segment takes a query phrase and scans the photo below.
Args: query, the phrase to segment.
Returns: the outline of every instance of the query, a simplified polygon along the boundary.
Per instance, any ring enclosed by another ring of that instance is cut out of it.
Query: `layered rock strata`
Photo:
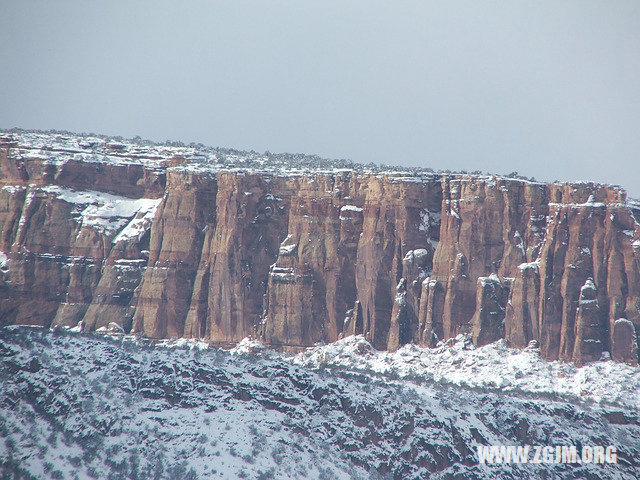
[[[430,346],[461,334],[470,334],[478,346],[503,338],[521,348],[536,340],[544,358],[585,363],[609,352],[613,359],[637,365],[640,321],[640,208],[618,187],[593,184],[544,184],[509,178],[409,171],[385,172],[354,166],[339,169],[310,158],[115,141],[98,137],[13,132],[0,137],[0,324],[64,325],[96,330],[115,322],[127,330],[153,338],[182,337],[202,338],[226,346],[252,335],[275,347],[295,349],[348,336],[362,333],[376,348],[394,350],[409,342]]]

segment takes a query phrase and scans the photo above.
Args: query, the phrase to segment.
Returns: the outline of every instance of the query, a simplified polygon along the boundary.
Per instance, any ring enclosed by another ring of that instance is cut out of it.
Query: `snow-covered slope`
[[[288,358],[247,341],[227,352],[184,340],[154,346],[138,341],[21,327],[0,329],[0,478],[182,478],[302,478],[307,479],[352,478],[436,479],[453,478],[538,478],[553,473],[555,478],[633,478],[639,469],[640,429],[637,412],[623,397],[598,395],[609,403],[594,403],[587,394],[581,403],[569,397],[485,388],[471,381],[456,381],[449,371],[453,366],[492,361],[500,372],[514,355],[500,348],[503,365],[486,350],[453,349],[455,354],[435,353],[431,363],[445,373],[436,380],[420,374],[427,354],[405,348],[393,357],[373,352],[359,337]],[[618,446],[618,464],[582,466],[568,465],[478,465],[475,449],[476,444],[609,444]],[[530,376],[558,375],[560,366],[539,369]],[[637,381],[637,373],[630,372],[623,380]],[[452,356],[451,368],[444,368],[446,354]]]
[[[468,336],[461,335],[447,342],[441,342],[437,348],[421,348],[411,343],[394,352],[375,351],[362,336],[352,336],[328,345],[311,348],[293,358],[293,362],[300,365],[341,367],[362,372],[409,380],[415,382],[445,382],[468,387],[494,390],[504,392],[551,395],[571,401],[579,401],[628,406],[640,410],[640,368],[611,361],[607,355],[603,357],[603,361],[590,363],[580,368],[570,363],[542,360],[539,355],[539,349],[533,344],[523,350],[507,347],[504,340],[478,348],[474,346]]]

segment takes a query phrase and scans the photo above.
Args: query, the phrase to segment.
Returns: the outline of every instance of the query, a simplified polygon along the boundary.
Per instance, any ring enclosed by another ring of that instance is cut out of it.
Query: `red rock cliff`
[[[150,338],[193,337],[228,346],[251,334],[280,348],[298,348],[362,333],[378,348],[394,350],[409,342],[430,345],[467,332],[478,345],[504,338],[520,348],[535,340],[546,358],[585,363],[609,352],[615,360],[637,364],[640,321],[640,206],[628,201],[623,189],[595,184],[546,184],[488,176],[418,174],[414,172],[373,172],[361,168],[319,169],[309,157],[284,158],[272,155],[188,147],[143,145],[98,138],[17,132],[0,137],[0,324],[73,325],[81,322],[86,330],[96,330],[113,322]]]

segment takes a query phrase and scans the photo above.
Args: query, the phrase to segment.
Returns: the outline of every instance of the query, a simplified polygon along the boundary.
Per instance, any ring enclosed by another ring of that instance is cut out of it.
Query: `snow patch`
[[[16,193],[16,192],[25,190],[26,188],[25,186],[15,185],[6,185],[2,187],[2,190],[9,192],[11,194]]]
[[[353,205],[346,205],[342,207],[341,207],[340,211],[343,212],[347,211],[356,212],[362,212],[363,210],[364,209]]]
[[[497,274],[493,273],[491,275],[484,277],[479,277],[478,280],[478,284],[479,284],[484,287],[485,286],[491,283],[497,283],[501,284],[502,283],[500,279]]]
[[[297,248],[297,244],[294,240],[292,235],[290,233],[281,244],[279,248],[279,255],[285,256],[293,254]]]
[[[518,268],[522,271],[528,270],[530,269],[538,271],[539,269],[539,261],[537,260],[533,262],[526,262],[519,265],[518,264]]]
[[[178,348],[182,349],[186,348],[190,350],[205,350],[211,347],[210,346],[209,343],[203,339],[179,338],[168,339],[162,340],[156,344],[158,347],[165,348]]]
[[[158,207],[162,199],[141,199],[145,200],[140,206],[138,212],[135,216],[114,239],[112,243],[133,239],[138,242],[151,227],[154,218]]]
[[[406,254],[403,260],[406,261],[411,262],[420,261],[429,256],[429,252],[425,249],[417,249],[413,250],[409,250]]]
[[[55,195],[59,199],[75,205],[80,212],[80,218],[83,226],[91,227],[106,234],[112,234],[127,226],[117,240],[132,238],[142,233],[150,224],[161,199],[150,199],[146,198],[134,199],[91,190],[80,191],[58,186],[45,186],[39,190]],[[129,221],[140,212],[140,217]]]
[[[239,354],[254,354],[265,350],[267,348],[261,342],[257,340],[250,337],[246,337],[239,342],[236,346],[229,351],[230,353],[238,355]]]

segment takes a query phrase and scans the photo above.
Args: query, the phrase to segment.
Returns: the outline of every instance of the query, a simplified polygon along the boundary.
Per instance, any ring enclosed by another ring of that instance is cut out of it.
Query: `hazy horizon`
[[[640,3],[631,1],[503,2],[404,2],[354,1],[246,2],[80,2],[10,2],[0,6],[0,59],[5,67],[0,83],[0,128],[51,129],[197,143],[246,150],[316,154],[324,157],[397,165],[506,174],[514,171],[544,181],[590,181],[623,185],[632,197],[640,197],[640,21]]]

